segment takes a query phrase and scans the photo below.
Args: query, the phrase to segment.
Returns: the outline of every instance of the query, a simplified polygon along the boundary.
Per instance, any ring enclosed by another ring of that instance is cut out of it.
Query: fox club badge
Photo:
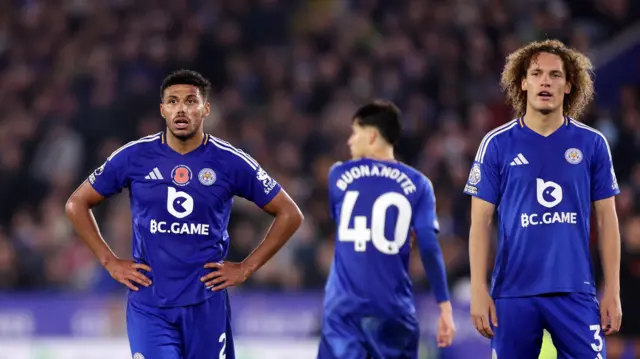
[[[583,157],[582,153],[579,149],[575,148],[570,148],[565,152],[564,156],[568,163],[573,164],[578,164],[582,161]]]
[[[469,184],[476,186],[481,180],[481,174],[480,165],[476,162],[472,167],[471,171],[470,172],[468,180]]]
[[[212,169],[208,168],[204,168],[199,172],[198,177],[200,183],[206,186],[210,186],[215,183],[216,179],[216,174]]]

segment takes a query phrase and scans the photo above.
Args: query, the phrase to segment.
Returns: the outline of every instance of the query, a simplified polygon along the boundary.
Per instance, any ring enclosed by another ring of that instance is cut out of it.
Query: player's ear
[[[373,127],[368,127],[366,130],[366,135],[368,142],[369,146],[370,145],[374,144],[378,136],[378,134],[377,130]]]
[[[204,106],[204,110],[203,117],[207,117],[210,113],[210,102],[206,102]]]
[[[165,118],[166,118],[165,116],[163,104],[161,102],[160,107],[160,112],[162,117]]]
[[[522,91],[526,91],[526,75],[524,75],[523,77],[522,75],[521,84],[521,89]]]
[[[565,86],[565,90],[564,92],[565,94],[569,94],[571,93],[572,85],[570,82],[567,82]]]

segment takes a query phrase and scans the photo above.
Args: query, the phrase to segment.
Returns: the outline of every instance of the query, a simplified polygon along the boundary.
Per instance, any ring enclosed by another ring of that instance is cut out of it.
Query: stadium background
[[[551,37],[560,39],[588,54],[596,65],[597,100],[582,121],[601,130],[610,141],[622,194],[616,199],[624,247],[621,285],[626,336],[606,340],[612,354],[622,351],[624,337],[627,358],[640,357],[632,352],[640,325],[640,253],[640,96],[640,2],[633,0],[360,0],[256,0],[50,0],[0,0],[0,297],[0,359],[129,358],[124,325],[124,288],[109,278],[74,233],[64,214],[64,202],[73,189],[116,148],[131,140],[163,129],[163,121],[158,115],[160,81],[169,71],[181,68],[197,69],[213,82],[212,115],[206,120],[206,130],[251,153],[288,191],[306,213],[306,221],[283,251],[231,295],[239,358],[314,358],[316,349],[323,284],[332,256],[333,229],[327,214],[326,177],[330,164],[349,155],[345,143],[353,109],[375,96],[394,100],[403,111],[406,134],[397,148],[400,158],[424,172],[434,182],[442,231],[440,236],[456,311],[458,333],[454,346],[437,354],[431,341],[437,314],[417,255],[412,263],[424,339],[424,358],[489,358],[489,344],[476,333],[468,318],[468,214],[470,200],[461,192],[480,138],[490,129],[511,119],[497,83],[506,55],[524,42]],[[241,260],[260,239],[271,218],[244,200],[237,200],[232,216],[230,260]],[[95,211],[104,236],[120,256],[130,255],[130,220],[126,190]]]

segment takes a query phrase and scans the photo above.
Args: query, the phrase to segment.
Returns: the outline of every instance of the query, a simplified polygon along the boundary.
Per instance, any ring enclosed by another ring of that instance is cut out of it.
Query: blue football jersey
[[[234,196],[243,197],[262,207],[270,202],[280,190],[279,184],[266,173],[252,157],[224,141],[206,134],[203,143],[193,151],[183,155],[170,148],[165,141],[164,133],[158,133],[129,143],[114,152],[103,165],[90,175],[88,180],[95,190],[103,196],[108,197],[127,187],[129,192],[132,220],[132,253],[135,261],[149,265],[153,272],[146,273],[153,282],[149,288],[141,287],[138,292],[130,291],[130,299],[157,306],[183,306],[198,303],[214,295],[199,279],[212,270],[203,268],[204,263],[222,261],[227,254],[229,243],[227,228]]]
[[[411,281],[408,271],[410,255],[410,230],[417,228],[428,228],[438,231],[439,227],[435,210],[435,199],[431,182],[423,175],[409,166],[396,162],[361,159],[333,165],[329,175],[329,198],[331,215],[337,226],[334,258],[325,290],[325,311],[330,314],[355,313],[366,315],[394,316],[415,313]]]
[[[498,220],[498,243],[492,281],[492,297],[516,297],[558,292],[580,292],[594,294],[596,289],[593,277],[589,246],[590,220],[592,202],[608,198],[619,193],[610,150],[605,138],[599,131],[572,119],[566,117],[563,126],[546,138],[528,128],[522,119],[513,120],[489,132],[482,141],[477,152],[464,192],[496,205]]]

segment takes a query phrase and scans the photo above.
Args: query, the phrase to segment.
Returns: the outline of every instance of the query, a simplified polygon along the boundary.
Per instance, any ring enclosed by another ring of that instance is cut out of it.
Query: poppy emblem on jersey
[[[565,159],[571,164],[578,164],[582,161],[583,157],[582,153],[579,149],[575,148],[569,148],[565,153]]]
[[[216,174],[212,169],[208,168],[204,168],[199,172],[198,177],[200,183],[206,186],[210,186],[215,183],[216,179]]]
[[[191,180],[192,178],[192,173],[190,169],[186,166],[184,165],[177,165],[172,171],[172,175],[173,183],[174,183],[179,186],[184,186],[188,184]]]
[[[481,174],[480,165],[476,162],[472,167],[471,171],[470,172],[468,180],[469,184],[473,185],[477,185],[481,180]]]

